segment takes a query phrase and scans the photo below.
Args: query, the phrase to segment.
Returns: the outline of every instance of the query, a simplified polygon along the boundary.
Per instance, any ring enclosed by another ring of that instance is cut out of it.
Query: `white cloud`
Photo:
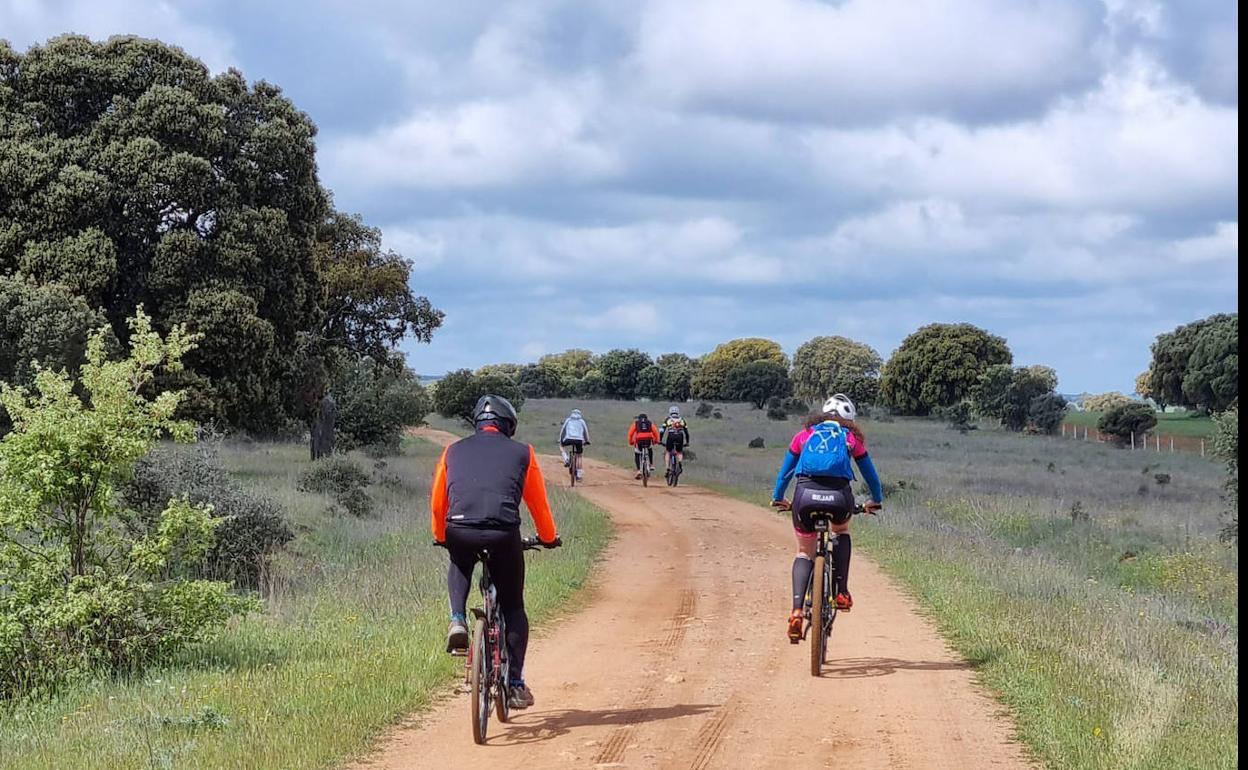
[[[1238,257],[1238,221],[1234,222],[1218,222],[1213,233],[1177,240],[1171,244],[1169,251],[1179,263],[1186,265],[1214,263],[1219,262],[1228,263],[1237,269]]]
[[[811,130],[808,141],[822,171],[829,179],[865,188],[883,188],[884,194],[949,196],[999,206],[1120,207],[1166,208],[1235,196],[1238,184],[1238,108],[1210,105],[1200,100],[1189,88],[1171,81],[1150,62],[1138,59],[1105,77],[1099,90],[1063,102],[1039,120],[977,128],[935,118],[878,130]]]
[[[598,85],[589,79],[557,87],[546,84],[510,97],[474,99],[458,103],[421,108],[400,123],[360,136],[349,137],[330,143],[325,149],[330,174],[351,179],[355,184],[386,185],[397,188],[467,188],[545,182],[581,183],[610,176],[619,169],[619,158],[598,136],[593,108],[598,99]]]
[[[1016,0],[970,0],[955,4],[934,0],[849,0],[835,4],[810,0],[776,0],[765,4],[747,0],[653,0],[642,14],[636,62],[651,89],[674,102],[759,114],[774,114],[848,122],[894,115],[1013,112],[1019,103],[1044,102],[1068,87],[1092,79],[1097,66],[1095,44],[1100,14],[1086,4],[1056,0],[1023,3]]]
[[[94,39],[103,39],[116,35],[135,35],[154,38],[182,47],[191,55],[202,60],[213,72],[220,72],[237,63],[231,40],[222,30],[190,21],[174,4],[165,0],[1,0],[0,5],[0,35],[19,49],[44,42],[49,38],[70,32],[86,35]]]

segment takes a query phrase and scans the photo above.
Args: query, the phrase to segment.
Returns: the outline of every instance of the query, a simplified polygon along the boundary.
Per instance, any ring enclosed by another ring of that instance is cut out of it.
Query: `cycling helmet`
[[[581,410],[577,409],[573,409],[570,414],[570,418],[575,419],[582,419],[582,414]]]
[[[517,414],[511,403],[506,399],[497,395],[488,394],[481,397],[476,404],[473,411],[475,427],[485,422],[497,422],[500,431],[507,436],[513,436],[518,422]]]
[[[852,421],[856,419],[856,408],[852,401],[846,396],[838,393],[831,396],[824,403],[822,409],[823,413],[831,416],[835,416]]]
[[[668,413],[669,417],[673,417],[676,418],[680,417],[680,411],[678,407],[673,404],[669,409]]]

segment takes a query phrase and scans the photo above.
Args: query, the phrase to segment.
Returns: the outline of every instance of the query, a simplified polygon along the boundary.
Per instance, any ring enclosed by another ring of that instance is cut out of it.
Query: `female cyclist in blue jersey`
[[[851,551],[849,523],[854,507],[851,484],[855,476],[848,460],[852,457],[870,489],[872,500],[864,507],[869,511],[880,510],[883,497],[880,481],[866,447],[865,436],[856,423],[856,408],[848,397],[837,393],[825,401],[821,411],[807,418],[804,428],[793,437],[778,474],[773,492],[773,506],[790,510],[797,541],[797,553],[792,566],[792,610],[788,624],[788,634],[791,640],[801,639],[805,595],[813,570],[817,538],[811,512],[831,513],[830,530],[836,538],[834,553],[837,584],[833,590],[838,611],[850,611],[854,602],[847,586]],[[789,483],[796,474],[797,480],[792,504],[784,498]]]

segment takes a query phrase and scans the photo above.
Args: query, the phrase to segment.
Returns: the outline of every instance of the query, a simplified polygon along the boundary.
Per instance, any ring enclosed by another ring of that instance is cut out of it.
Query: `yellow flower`
[[[1094,737],[1100,737],[1102,733],[1102,728],[1099,726],[1095,726],[1092,732]]]

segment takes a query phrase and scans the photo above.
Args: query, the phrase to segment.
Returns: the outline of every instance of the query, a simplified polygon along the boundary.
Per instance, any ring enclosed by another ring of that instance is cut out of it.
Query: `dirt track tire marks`
[[[479,768],[492,765],[560,769],[599,765],[670,770],[755,769],[845,766],[868,770],[887,767],[1022,768],[1030,766],[1011,739],[1013,724],[976,686],[970,668],[955,657],[911,602],[860,552],[854,558],[855,612],[839,621],[829,662],[819,679],[809,676],[809,650],[789,644],[784,634],[793,539],[787,522],[765,510],[691,486],[641,488],[630,472],[590,460],[585,466],[590,480],[575,491],[611,513],[617,536],[597,568],[578,612],[543,632],[532,644],[525,672],[539,703],[493,731],[487,746],[472,745],[463,696],[456,696],[391,731],[358,767],[385,770]],[[563,467],[557,458],[542,461],[549,478],[558,479]],[[423,431],[428,439],[444,444],[455,437]]]

